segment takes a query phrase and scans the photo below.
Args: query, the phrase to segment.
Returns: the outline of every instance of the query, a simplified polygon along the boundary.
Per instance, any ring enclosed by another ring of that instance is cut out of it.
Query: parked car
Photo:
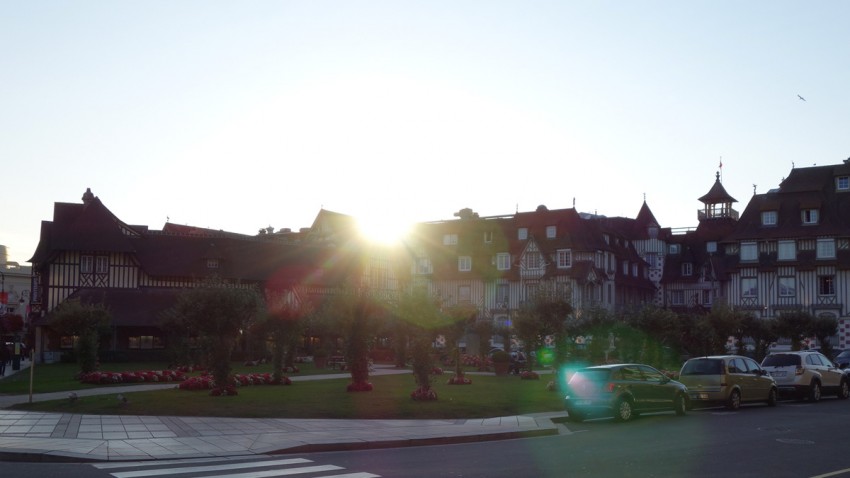
[[[686,387],[651,366],[640,364],[618,364],[586,367],[575,371],[566,386],[565,407],[570,420],[579,422],[590,417],[612,416],[619,421],[629,421],[640,413],[670,410],[681,416],[686,413],[688,397]]]
[[[716,355],[689,359],[684,363],[679,375],[679,381],[687,387],[690,406],[724,404],[729,410],[736,410],[745,402],[764,402],[771,406],[776,406],[778,399],[778,389],[774,379],[754,359],[737,355]]]
[[[850,366],[850,349],[845,349],[847,350],[842,350],[838,351],[833,361],[839,368],[846,369]]]
[[[823,393],[834,394],[841,399],[847,399],[850,395],[850,371],[842,369],[819,352],[809,351],[791,351],[769,354],[762,362],[762,367],[770,373],[776,381],[780,394],[793,396],[799,399],[806,398],[813,402],[819,401]]]

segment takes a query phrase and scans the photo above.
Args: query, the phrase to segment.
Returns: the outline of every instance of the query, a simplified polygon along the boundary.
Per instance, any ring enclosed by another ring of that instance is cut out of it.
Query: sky
[[[711,188],[722,160],[722,181],[742,212],[750,196],[776,187],[793,167],[836,164],[850,157],[850,2],[748,1],[396,1],[58,1],[0,2],[0,208],[0,245],[6,245],[10,260],[26,265],[38,244],[41,221],[51,221],[55,202],[79,203],[87,187],[123,222],[158,229],[169,222],[250,234],[266,227],[297,229],[310,226],[322,208],[386,226],[450,219],[463,207],[487,216],[534,210],[538,205],[635,218],[645,198],[661,227],[696,227],[699,198]]]

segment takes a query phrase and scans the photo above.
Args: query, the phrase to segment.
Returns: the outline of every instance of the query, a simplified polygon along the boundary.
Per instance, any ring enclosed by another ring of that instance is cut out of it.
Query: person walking
[[[11,355],[8,348],[4,343],[0,343],[0,377],[5,376],[6,366],[7,362],[11,359]]]

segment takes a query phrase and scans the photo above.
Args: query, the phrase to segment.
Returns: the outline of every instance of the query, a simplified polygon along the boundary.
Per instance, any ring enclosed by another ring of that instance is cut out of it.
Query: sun
[[[383,245],[393,245],[401,242],[411,229],[411,224],[398,218],[382,216],[383,217],[363,217],[357,218],[358,229],[362,237],[371,242]]]

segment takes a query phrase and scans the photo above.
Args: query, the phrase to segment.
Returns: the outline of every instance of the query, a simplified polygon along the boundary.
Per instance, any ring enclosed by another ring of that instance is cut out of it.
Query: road
[[[130,478],[144,476],[259,478],[273,476],[369,478],[374,477],[488,477],[767,477],[850,477],[850,402],[830,398],[817,403],[782,401],[776,409],[758,405],[747,406],[736,412],[714,409],[696,410],[681,418],[669,413],[642,416],[629,423],[618,423],[611,420],[593,420],[579,424],[566,423],[558,436],[456,445],[223,459],[133,464],[76,464],[2,463],[2,476]]]

